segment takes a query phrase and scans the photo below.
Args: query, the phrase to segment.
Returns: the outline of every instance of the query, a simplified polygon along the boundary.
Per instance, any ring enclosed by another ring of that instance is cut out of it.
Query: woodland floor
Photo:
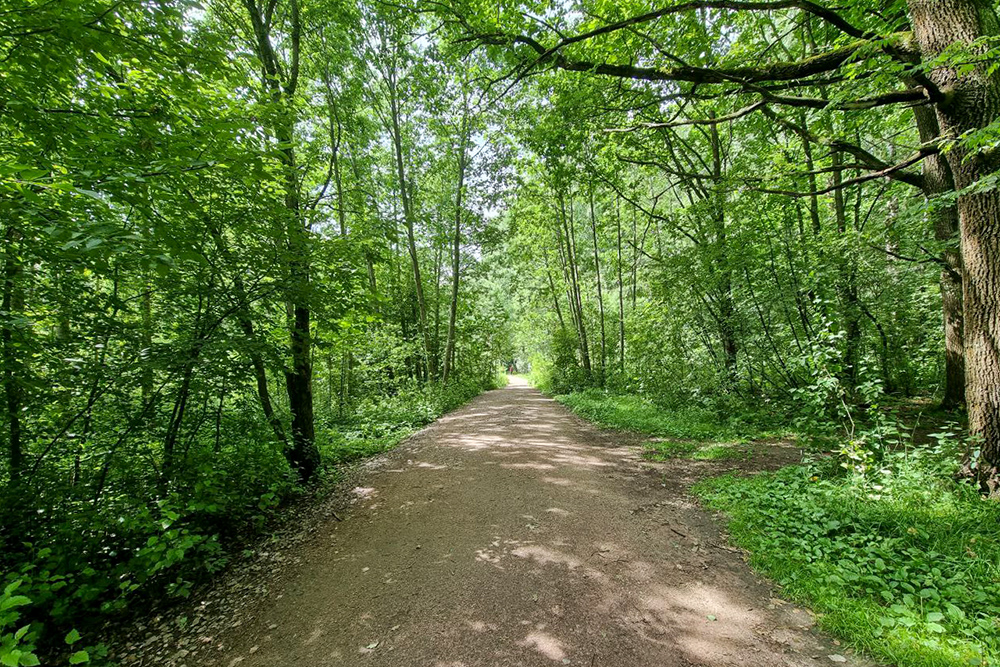
[[[124,664],[246,667],[353,665],[416,667],[477,667],[575,665],[598,667],[749,666],[867,664],[816,630],[810,612],[777,598],[776,589],[753,574],[738,551],[727,545],[718,519],[702,509],[687,491],[693,481],[728,471],[772,468],[799,460],[797,450],[784,444],[760,449],[750,461],[671,461],[655,464],[641,459],[639,436],[597,429],[514,377],[508,387],[486,393],[427,427],[390,453],[365,466],[345,489],[348,503],[319,512],[292,538],[221,582],[180,615],[155,619],[115,649]]]

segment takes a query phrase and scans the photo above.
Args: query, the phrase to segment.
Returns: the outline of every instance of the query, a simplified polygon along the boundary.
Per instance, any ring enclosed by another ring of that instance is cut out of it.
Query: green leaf
[[[81,639],[81,636],[77,630],[73,629],[66,635],[65,640],[66,644],[71,645],[75,643]]]
[[[27,652],[29,653],[23,653],[20,657],[20,663],[21,667],[37,667],[41,663],[34,653]]]
[[[82,650],[77,652],[70,656],[69,663],[72,664],[79,664],[86,663],[90,661],[89,655],[86,651]]]
[[[13,596],[0,602],[0,611],[2,611],[15,607],[27,605],[31,603],[31,600],[25,596]]]

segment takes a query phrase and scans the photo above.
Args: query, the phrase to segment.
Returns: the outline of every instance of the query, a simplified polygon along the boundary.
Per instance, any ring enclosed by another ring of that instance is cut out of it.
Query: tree
[[[899,104],[926,104],[934,107],[945,140],[922,144],[905,159],[889,164],[856,143],[837,138],[830,145],[836,155],[849,154],[864,173],[851,179],[838,179],[823,192],[838,192],[851,185],[884,178],[915,182],[920,178],[907,168],[944,151],[953,172],[962,243],[966,385],[965,394],[973,434],[983,440],[983,464],[976,474],[991,489],[996,489],[996,470],[1000,462],[1000,396],[997,392],[1000,358],[990,341],[996,338],[1000,309],[995,280],[997,262],[995,237],[989,230],[998,227],[997,191],[989,177],[997,171],[997,151],[990,148],[1000,89],[1000,74],[990,63],[999,29],[995,6],[973,0],[911,0],[908,15],[876,12],[875,3],[855,3],[847,10],[835,10],[807,0],[760,2],[698,0],[629,15],[627,6],[617,10],[621,18],[588,19],[552,39],[545,25],[519,23],[524,32],[512,32],[507,21],[500,30],[483,22],[483,14],[470,14],[468,6],[456,6],[446,15],[460,24],[470,41],[513,49],[519,76],[542,66],[591,75],[633,80],[675,91],[670,97],[704,98],[741,97],[747,104],[724,116],[706,119],[713,126],[763,111],[776,115],[780,109],[814,109],[828,113],[878,109]],[[733,27],[740,38],[753,33],[758,17],[773,15],[828,39],[811,53],[798,54],[794,60],[758,59],[727,44],[721,58],[702,46],[720,41],[724,25]],[[642,29],[665,19],[686,27],[684,43],[662,41],[663,29],[653,36]],[[870,95],[858,96],[844,84],[865,78]],[[672,125],[672,121],[645,124],[650,129]],[[838,175],[848,168],[834,163],[830,170]],[[817,88],[822,95],[795,94]],[[911,23],[913,40],[904,28]],[[825,94],[836,86],[836,95]],[[639,59],[650,64],[633,65]]]

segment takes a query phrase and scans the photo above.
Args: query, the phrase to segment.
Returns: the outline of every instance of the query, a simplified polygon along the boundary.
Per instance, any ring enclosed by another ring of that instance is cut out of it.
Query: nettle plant
[[[32,667],[42,664],[34,651],[40,629],[30,624],[20,625],[21,615],[19,610],[31,604],[31,599],[24,595],[16,594],[23,581],[17,580],[7,585],[0,594],[0,665],[7,667]],[[69,655],[68,663],[73,665],[91,662],[89,652],[85,650],[76,650]],[[76,630],[72,630],[65,638],[65,643],[71,652],[73,647],[82,638]]]
[[[884,395],[882,382],[873,374],[869,366],[861,363],[859,376],[863,379],[856,387],[858,404],[864,407],[864,419],[860,422],[853,413],[857,410],[845,401],[841,403],[848,426],[847,438],[836,452],[841,458],[841,466],[853,472],[863,479],[870,480],[873,474],[886,471],[880,468],[891,448],[903,446],[910,436],[882,408],[880,400]]]

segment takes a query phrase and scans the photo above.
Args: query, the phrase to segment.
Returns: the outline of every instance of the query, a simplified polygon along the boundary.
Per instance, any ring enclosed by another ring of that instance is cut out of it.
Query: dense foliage
[[[32,645],[64,652],[63,635],[77,627],[89,643],[99,622],[127,610],[135,600],[189,595],[193,585],[223,568],[237,546],[276,517],[307,481],[326,480],[328,467],[390,447],[405,434],[496,383],[506,315],[475,252],[495,187],[479,166],[494,154],[469,148],[484,141],[469,68],[437,40],[413,38],[427,28],[416,16],[379,5],[225,2],[20,1],[0,14],[0,208],[3,220],[2,346],[4,455],[0,460],[0,589],[0,653],[4,664],[36,665]]]
[[[945,477],[959,467],[987,493],[1000,493],[1000,187],[1000,23],[995,0],[862,0],[834,8],[810,0],[669,2],[581,0],[571,2],[208,0],[16,0],[0,13],[0,365],[3,399],[0,507],[0,662],[35,665],[37,647],[83,662],[95,626],[152,597],[188,596],[194,584],[223,568],[238,545],[280,513],[284,503],[329,479],[330,467],[391,446],[405,433],[497,382],[498,364],[524,368],[579,410],[609,424],[643,415],[642,429],[689,440],[795,429],[828,442],[847,432],[851,474],[881,458],[877,407],[884,399],[932,398],[952,410],[966,403],[971,440],[936,469]],[[746,494],[793,498],[805,508],[846,498],[842,489],[795,482],[800,472],[754,482]],[[747,450],[664,445],[657,455],[743,456]],[[859,411],[877,423],[865,436],[854,419]],[[863,550],[882,542],[846,539],[836,543]],[[775,507],[745,502],[762,516]]]

